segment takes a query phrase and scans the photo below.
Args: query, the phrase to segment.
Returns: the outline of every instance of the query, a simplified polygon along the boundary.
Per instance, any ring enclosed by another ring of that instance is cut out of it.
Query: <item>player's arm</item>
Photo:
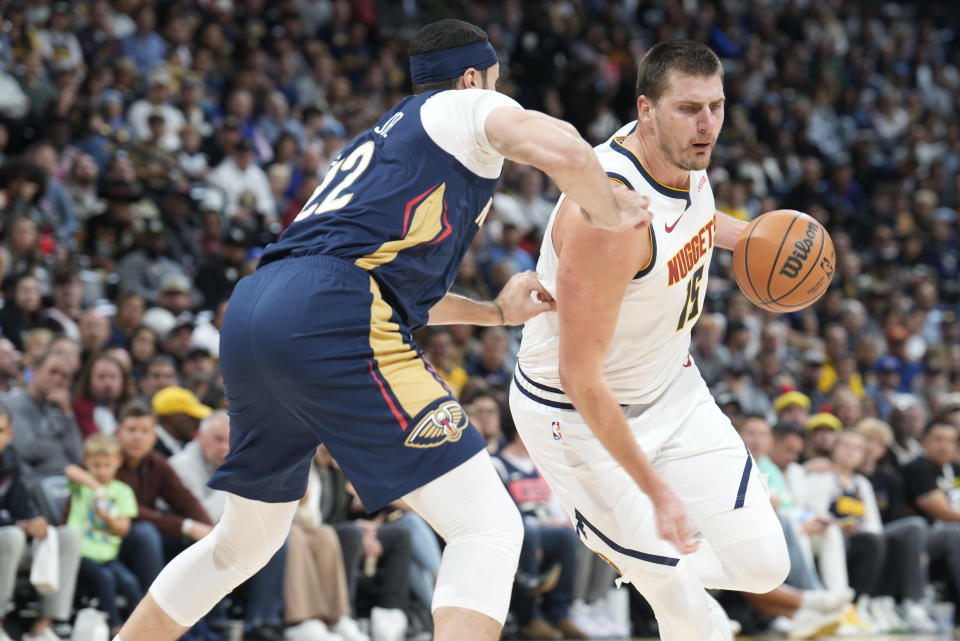
[[[716,240],[715,244],[720,247],[732,251],[737,241],[749,223],[719,211],[715,211],[716,233]]]
[[[943,490],[938,488],[917,497],[915,501],[917,506],[927,515],[933,518],[944,521],[960,521],[960,511],[958,511],[951,506],[948,496]]]
[[[618,201],[614,195],[606,175],[589,144],[583,140],[573,126],[563,121],[535,111],[503,107],[492,110],[486,119],[484,128],[488,141],[494,149],[508,159],[533,166],[545,172],[567,196],[581,205],[579,212],[590,224],[605,229],[618,230],[629,229],[641,224],[649,223],[651,216],[645,209],[650,200],[633,192],[625,192]]]
[[[485,326],[508,325],[519,325],[542,312],[556,309],[550,293],[540,285],[534,272],[528,271],[514,275],[507,283],[494,301],[478,301],[458,295],[449,293],[442,298],[432,307],[429,313],[428,325],[459,324],[468,324]]]
[[[604,375],[604,358],[614,333],[623,296],[629,283],[652,251],[648,229],[614,233],[589,226],[577,212],[575,203],[565,199],[558,214],[553,234],[559,255],[557,294],[559,329],[559,370],[562,387],[599,441],[656,505],[660,536],[672,543],[684,554],[696,548],[686,541],[690,534],[682,506],[655,470],[638,444]]]

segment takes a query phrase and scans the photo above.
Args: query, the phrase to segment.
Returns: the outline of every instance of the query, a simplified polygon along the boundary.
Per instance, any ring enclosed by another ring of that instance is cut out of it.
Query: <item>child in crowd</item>
[[[132,519],[138,515],[137,500],[130,486],[114,478],[123,461],[119,443],[111,436],[100,433],[89,436],[84,443],[84,468],[70,464],[65,470],[71,492],[70,509],[67,524],[79,532],[82,538],[79,579],[92,590],[98,601],[98,608],[108,614],[112,635],[118,630],[123,621],[117,609],[116,599],[117,593],[122,594],[131,610],[143,596],[141,587],[135,576],[117,559],[123,538],[130,529]]]

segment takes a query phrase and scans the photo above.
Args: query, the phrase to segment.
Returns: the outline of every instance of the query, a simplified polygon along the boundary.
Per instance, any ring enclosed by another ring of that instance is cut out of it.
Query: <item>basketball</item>
[[[733,252],[734,275],[742,293],[756,305],[767,310],[780,313],[800,310],[816,302],[827,290],[832,280],[835,267],[835,250],[831,238],[821,224],[807,214],[792,210],[774,210],[759,216],[749,223],[737,242]]]

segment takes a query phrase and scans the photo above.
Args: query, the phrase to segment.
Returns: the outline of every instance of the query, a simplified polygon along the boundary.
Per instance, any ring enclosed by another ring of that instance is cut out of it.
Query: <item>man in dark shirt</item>
[[[13,436],[8,410],[0,405],[0,616],[7,611],[11,601],[16,575],[23,559],[30,554],[28,540],[45,540],[53,528],[39,510],[22,478],[20,462],[15,450],[10,446]],[[23,636],[25,641],[49,641],[57,637],[51,628],[53,620],[65,621],[70,618],[80,559],[80,535],[73,529],[63,526],[56,528],[59,565],[59,587],[54,593],[43,595],[40,616],[35,619],[28,633]]]
[[[944,568],[952,586],[957,606],[960,603],[960,571],[960,466],[955,462],[959,429],[945,418],[934,418],[924,429],[922,440],[925,453],[902,468],[907,503],[918,513],[932,524],[928,536],[927,550],[930,558],[930,569]]]

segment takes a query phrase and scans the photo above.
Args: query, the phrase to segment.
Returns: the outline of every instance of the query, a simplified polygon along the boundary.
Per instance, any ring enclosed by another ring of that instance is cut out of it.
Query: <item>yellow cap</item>
[[[810,397],[800,392],[794,390],[782,394],[775,399],[773,405],[776,412],[780,412],[793,405],[800,405],[805,409],[809,409],[811,405]]]
[[[810,417],[807,422],[806,427],[808,430],[812,430],[820,428],[829,428],[837,431],[841,431],[843,427],[841,421],[833,414],[825,412],[821,412]]]
[[[171,386],[162,389],[155,394],[152,400],[152,406],[155,413],[160,416],[182,413],[197,419],[204,419],[213,412],[212,408],[202,404],[191,390],[176,386]]]

